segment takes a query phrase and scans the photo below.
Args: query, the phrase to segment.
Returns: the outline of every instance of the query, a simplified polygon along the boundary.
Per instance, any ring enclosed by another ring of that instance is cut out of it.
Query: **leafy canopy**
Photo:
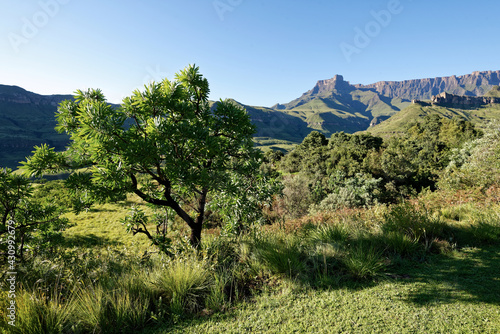
[[[227,100],[217,102],[211,107],[208,100],[209,90],[208,81],[199,72],[198,67],[191,65],[178,73],[173,81],[166,79],[159,83],[151,83],[142,92],[137,90],[129,97],[125,98],[121,107],[116,108],[108,104],[101,90],[76,91],[75,99],[62,102],[57,113],[58,131],[69,133],[72,142],[67,151],[59,153],[44,146],[36,148],[33,156],[24,163],[24,169],[31,175],[39,175],[47,171],[58,172],[66,170],[74,171],[65,183],[73,190],[74,207],[77,211],[86,208],[96,201],[118,200],[131,191],[147,202],[173,211],[187,223],[192,231],[191,240],[196,246],[199,242],[209,192],[215,197],[219,194],[238,193],[233,181],[238,179],[237,175],[252,176],[258,169],[261,153],[253,148],[252,135],[256,130],[244,109]],[[145,226],[138,221],[133,232],[144,232]],[[87,168],[82,172],[78,172],[82,167]]]

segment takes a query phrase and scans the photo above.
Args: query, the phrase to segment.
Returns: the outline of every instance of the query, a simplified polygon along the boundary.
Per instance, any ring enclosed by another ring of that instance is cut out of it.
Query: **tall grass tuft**
[[[492,209],[481,211],[476,211],[472,214],[470,218],[471,222],[471,226],[470,231],[472,235],[473,239],[473,244],[491,244],[496,243],[500,241],[500,213]]]
[[[101,333],[133,333],[137,330],[145,327],[151,320],[151,315],[156,310],[153,303],[154,297],[150,287],[148,287],[142,277],[135,272],[122,275],[116,279],[101,282],[80,288],[77,301],[76,312],[83,323],[80,325],[87,331]]]
[[[406,235],[411,240],[413,240],[423,245],[428,250],[430,250],[434,241],[439,239],[446,240],[452,235],[452,232],[448,225],[443,222],[438,218],[432,217],[429,213],[422,209],[419,209],[409,203],[405,203],[393,207],[391,211],[385,215],[382,229],[385,234],[398,233]],[[411,243],[407,244],[412,247]]]
[[[159,290],[160,295],[164,296],[169,303],[171,312],[176,315],[181,315],[185,313],[191,313],[201,309],[204,305],[204,300],[210,293],[212,285],[212,278],[210,269],[206,261],[201,260],[194,255],[182,257],[181,256],[170,261],[161,269],[156,272],[155,284]]]
[[[392,231],[385,233],[382,237],[381,235],[381,240],[386,250],[385,250],[388,255],[400,255],[401,257],[410,258],[420,252],[423,248],[418,242],[418,241],[404,233]]]
[[[351,233],[348,227],[343,224],[338,223],[325,225],[327,224],[320,225],[316,228],[311,230],[309,233],[309,238],[312,243],[318,243],[316,242],[327,243],[346,243],[350,239]]]
[[[254,254],[257,262],[259,263],[273,274],[284,274],[293,277],[306,271],[306,261],[307,259],[300,240],[294,236],[290,236],[286,237],[280,238],[277,237],[257,240],[254,245]]]
[[[351,246],[351,247],[343,258],[343,264],[350,275],[357,279],[368,279],[377,276],[380,271],[385,268],[384,260],[382,254],[384,253],[370,242],[360,241]]]
[[[72,301],[63,302],[58,293],[53,293],[51,296],[36,290],[31,291],[20,288],[16,296],[16,319],[15,326],[11,326],[4,323],[5,319],[2,319],[2,327],[7,328],[8,326],[9,333],[27,334],[28,333],[53,334],[74,332],[72,317],[74,305]]]

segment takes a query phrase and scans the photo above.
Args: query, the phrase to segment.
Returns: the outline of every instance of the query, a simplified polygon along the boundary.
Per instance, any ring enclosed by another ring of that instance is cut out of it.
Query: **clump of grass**
[[[207,309],[214,310],[223,310],[228,300],[228,296],[226,294],[227,288],[233,280],[233,274],[228,270],[216,271],[213,277],[213,284],[210,285],[208,295],[206,296],[205,305]]]
[[[383,256],[383,252],[372,243],[363,241],[354,244],[345,255],[342,261],[345,268],[350,275],[357,279],[368,279],[377,276],[381,270],[385,268]]]
[[[311,230],[309,233],[309,238],[312,243],[318,243],[316,242],[327,243],[345,243],[350,239],[351,233],[348,226],[340,223],[325,225],[327,224],[320,225],[316,228]]]
[[[382,226],[382,230],[385,234],[389,235],[394,233],[398,233],[406,236],[409,240],[413,240],[424,246],[425,250],[431,250],[435,240],[447,240],[452,234],[450,227],[438,218],[432,216],[427,212],[408,203],[404,203],[393,207],[384,217],[385,220]],[[413,246],[411,242],[406,242],[403,238],[399,244],[401,246],[405,245],[409,247],[405,252],[410,251]],[[392,241],[398,241],[393,238]]]
[[[140,291],[138,283],[131,283],[132,278],[123,276],[119,278],[126,283],[121,283],[117,280],[112,284],[116,287],[112,289],[105,288],[105,284],[98,283],[93,286],[87,286],[79,290],[77,308],[76,312],[81,320],[81,326],[85,331],[103,333],[133,333],[137,330],[145,327],[151,319],[151,309],[152,301],[150,297],[147,293],[148,290],[144,285]]]
[[[185,313],[191,313],[201,309],[203,307],[205,298],[210,294],[212,283],[212,278],[210,269],[206,261],[201,260],[194,255],[189,256],[180,256],[166,263],[163,268],[156,272],[155,283],[159,291],[160,295],[164,296],[169,303],[171,312],[176,315],[181,315]]]
[[[306,256],[300,241],[297,237],[292,236],[280,238],[276,237],[271,240],[261,239],[256,241],[254,245],[254,255],[257,262],[273,274],[284,274],[290,277],[294,277],[305,272],[306,268]]]
[[[2,319],[2,327],[9,330],[10,333],[18,333],[22,334],[29,333],[64,333],[73,332],[74,326],[72,319],[74,305],[72,301],[63,302],[57,292],[50,296],[38,290],[29,291],[21,287],[16,295],[16,313],[15,326],[8,325],[8,319]]]
[[[471,226],[470,231],[474,239],[473,243],[487,244],[491,244],[496,243],[500,241],[500,213],[492,209],[488,209],[490,210],[476,211],[471,214],[470,221],[471,219]]]
[[[404,233],[392,231],[384,234],[381,238],[381,240],[384,245],[386,249],[386,253],[390,255],[399,255],[402,257],[411,257],[418,253],[422,248],[418,241]]]

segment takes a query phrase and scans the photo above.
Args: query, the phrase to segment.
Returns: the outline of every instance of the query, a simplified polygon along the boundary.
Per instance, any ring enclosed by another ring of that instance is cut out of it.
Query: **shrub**
[[[312,197],[310,189],[310,185],[311,181],[308,177],[301,173],[287,176],[283,179],[284,188],[283,191],[285,208],[288,214],[292,218],[299,218],[307,214],[309,207],[312,203]]]
[[[391,211],[385,215],[382,227],[383,232],[387,234],[394,232],[406,235],[409,239],[422,244],[428,249],[429,249],[435,239],[447,239],[450,235],[450,231],[447,225],[437,218],[430,217],[430,215],[425,210],[419,209],[408,203],[404,203],[393,207]]]
[[[500,133],[498,130],[498,124],[493,123],[482,138],[474,140],[464,144],[462,148],[453,150],[451,156],[449,165],[442,173],[438,182],[438,186],[443,189],[465,189],[479,187],[486,189],[493,185],[500,185]]]
[[[379,187],[381,183],[382,179],[376,179],[364,174],[357,174],[353,177],[345,179],[342,173],[337,173],[331,180],[333,190],[333,193],[331,193],[317,205],[312,205],[310,212],[329,211],[333,211],[345,207],[349,208],[370,206],[376,204],[380,192]]]

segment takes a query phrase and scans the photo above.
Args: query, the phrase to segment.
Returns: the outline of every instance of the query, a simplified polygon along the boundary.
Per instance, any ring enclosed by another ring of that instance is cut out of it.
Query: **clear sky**
[[[99,0],[0,0],[0,84],[15,85],[40,94],[68,94],[78,89],[101,88],[110,102],[117,102],[151,80],[160,80],[165,76],[170,78],[188,64],[195,63],[210,83],[212,99],[233,98],[245,104],[265,106],[288,102],[313,87],[317,80],[330,78],[339,73],[349,82],[367,84],[384,80],[400,80],[466,74],[479,70],[500,70],[500,44],[498,40],[500,2],[495,0],[432,0],[312,0],[308,1],[290,0]]]

